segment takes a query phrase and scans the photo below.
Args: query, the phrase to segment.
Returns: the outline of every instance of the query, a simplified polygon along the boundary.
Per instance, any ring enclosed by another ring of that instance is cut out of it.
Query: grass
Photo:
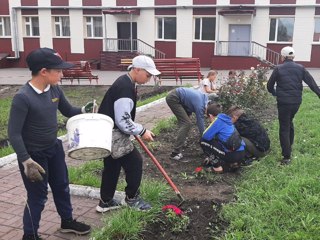
[[[315,94],[309,91],[305,91],[303,98],[303,103],[299,111],[294,120],[295,124],[295,142],[293,146],[293,153],[292,164],[288,166],[279,166],[278,160],[281,159],[281,154],[278,136],[278,123],[276,120],[271,127],[270,136],[272,144],[272,150],[269,155],[246,171],[237,187],[237,201],[224,206],[221,216],[230,223],[228,230],[222,239],[319,239],[320,225],[319,211],[320,207],[320,187],[319,183],[320,175],[320,152],[318,151],[320,140],[320,117],[316,110],[319,108],[319,101]]]
[[[293,152],[293,163],[288,166],[280,166],[278,162],[281,157],[278,136],[278,124],[275,120],[269,127],[269,132],[272,145],[270,154],[263,159],[244,171],[241,181],[236,184],[236,201],[224,205],[220,214],[223,219],[229,223],[227,231],[221,235],[212,234],[212,239],[273,239],[319,239],[320,225],[319,211],[320,205],[320,187],[319,183],[320,175],[320,161],[319,142],[320,116],[316,113],[319,106],[319,101],[315,95],[309,91],[305,91],[303,104],[295,118],[296,139]],[[152,217],[157,218],[157,211],[147,216],[140,212],[133,212],[127,208],[105,219],[105,227],[94,232],[92,236],[98,239],[140,239],[139,234]],[[148,193],[149,189],[144,189],[142,193]]]
[[[1,113],[0,116],[0,139],[6,139],[7,137],[7,125],[9,117],[9,112],[12,100],[12,98],[3,98],[5,99],[1,99],[0,104]]]
[[[224,205],[221,212],[221,217],[229,223],[227,231],[221,236],[213,234],[212,239],[315,239],[319,239],[320,225],[319,211],[320,207],[320,187],[319,183],[320,177],[320,152],[318,151],[320,143],[320,117],[317,110],[320,103],[315,94],[305,90],[301,107],[295,118],[295,143],[293,147],[293,153],[292,164],[288,166],[279,166],[278,161],[281,157],[278,136],[278,125],[277,121],[271,124],[269,133],[272,144],[270,154],[259,162],[255,162],[253,166],[245,170],[240,182],[236,186],[236,201]],[[161,202],[166,199],[168,188],[167,183],[157,182],[145,178],[140,188],[144,198],[152,203],[154,207],[152,211],[144,213],[125,208],[105,217],[105,226],[94,231],[91,236],[97,240],[114,239],[140,239],[139,235],[146,225],[156,217],[160,210]],[[85,181],[91,181],[92,186],[99,186],[99,179],[92,179],[92,173]],[[90,171],[95,168],[102,168],[99,161],[96,166],[84,168],[83,172]],[[70,178],[76,178],[80,173],[73,173],[70,168]],[[172,124],[171,120],[163,123],[163,128]]]
[[[62,87],[65,95],[73,106],[82,106],[94,98],[96,99],[98,103],[101,103],[104,94],[97,93],[98,90],[93,86],[89,88],[83,87],[85,88],[74,88],[70,87],[66,88]],[[12,101],[12,97],[7,97],[9,98],[0,99],[0,107],[1,111],[0,120],[0,139],[7,139],[7,125],[9,118],[9,113]],[[137,106],[142,106],[166,96],[167,92],[156,95],[141,101],[137,101]],[[13,147],[0,147],[0,157],[3,157],[9,154],[14,153]],[[58,114],[58,122],[59,126],[65,126],[66,122],[67,122],[68,118],[64,117],[59,111]],[[58,132],[58,136],[61,136],[67,133],[66,128],[60,128]]]
[[[97,229],[91,234],[91,238],[98,240],[128,239],[133,240],[139,240],[141,232],[142,232],[147,224],[153,222],[154,220],[160,212],[163,204],[168,198],[169,194],[169,190],[168,185],[162,182],[149,179],[142,182],[140,190],[141,188],[142,197],[152,204],[152,210],[145,212],[133,210],[129,208],[123,208],[109,215],[105,215],[103,218],[104,225],[101,229]]]
[[[158,94],[151,97],[143,100],[139,100],[137,103],[137,107],[139,107],[155,101],[164,97],[167,96],[168,92],[163,92],[165,93]]]
[[[168,199],[169,193],[169,187],[165,182],[148,179],[143,179],[140,189],[143,198],[147,201],[151,203],[153,207],[151,211],[145,212],[135,211],[129,208],[123,208],[111,214],[113,215],[107,215],[103,218],[104,226],[99,229],[95,229],[90,237],[96,240],[129,239],[133,240],[136,239],[141,239],[140,236],[146,225],[156,219],[159,214],[164,203]],[[100,187],[101,180],[100,173],[103,168],[103,161],[99,160],[95,161],[90,161],[85,163],[79,167],[69,167],[69,178],[71,183],[96,187]],[[171,128],[176,122],[175,116],[165,120],[161,120],[152,130],[155,134],[160,134],[160,132]],[[117,187],[117,191],[124,191],[126,184],[124,180],[120,178]]]

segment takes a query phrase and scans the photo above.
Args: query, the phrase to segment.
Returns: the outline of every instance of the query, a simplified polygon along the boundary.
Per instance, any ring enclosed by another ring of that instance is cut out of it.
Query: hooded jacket
[[[220,113],[204,132],[202,136],[202,140],[207,141],[211,141],[217,137],[218,141],[222,143],[223,147],[226,152],[227,152],[231,151],[224,146],[224,145],[234,132],[236,130],[234,125],[230,116],[223,113]],[[242,139],[241,144],[241,146],[235,151],[243,151],[245,148],[245,144],[243,140]]]

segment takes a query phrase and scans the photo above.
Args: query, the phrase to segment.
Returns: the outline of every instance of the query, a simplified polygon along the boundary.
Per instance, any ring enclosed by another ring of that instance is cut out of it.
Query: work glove
[[[98,105],[96,104],[96,100],[94,100],[89,102],[84,106],[83,106],[81,110],[83,114],[84,113],[96,113],[98,110]]]
[[[23,162],[22,163],[24,167],[24,172],[27,178],[28,179],[32,182],[42,181],[43,179],[42,175],[40,174],[44,174],[46,173],[44,169],[36,162],[30,158]]]

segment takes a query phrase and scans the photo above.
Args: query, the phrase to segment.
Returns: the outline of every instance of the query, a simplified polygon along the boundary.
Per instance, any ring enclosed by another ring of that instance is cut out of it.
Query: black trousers
[[[229,152],[225,151],[221,143],[216,140],[211,140],[213,141],[201,141],[200,143],[201,147],[206,155],[210,156],[211,155],[216,155],[214,156],[221,160],[220,161],[221,165],[229,165],[233,163],[240,163],[244,160],[245,156],[245,151],[235,151]]]
[[[65,160],[65,155],[61,140],[57,140],[56,144],[50,148],[41,151],[31,152],[29,151],[31,158],[43,167],[47,173],[43,175],[43,181],[37,182],[32,182],[25,177],[23,165],[19,162],[19,166],[21,174],[27,193],[27,203],[24,210],[23,223],[24,234],[30,235],[37,234],[38,232],[41,215],[47,201],[48,185],[49,184],[51,188],[56,208],[58,213],[63,220],[72,219],[72,213],[73,211],[70,198],[68,172]]]
[[[298,111],[300,106],[300,104],[279,104],[277,105],[278,109],[279,131],[279,135],[280,143],[282,151],[282,156],[285,158],[291,158],[292,146],[294,142],[294,128],[293,119],[295,115]]]
[[[139,194],[139,189],[141,181],[142,175],[142,164],[143,160],[141,155],[138,150],[134,146],[134,150],[128,154],[118,159],[114,159],[110,156],[104,159],[104,169],[103,169],[101,186],[100,190],[101,200],[105,202],[109,201],[113,198],[115,193],[118,180],[120,173],[122,167],[125,173],[125,178],[127,185],[125,189],[126,195],[130,198],[132,198]]]

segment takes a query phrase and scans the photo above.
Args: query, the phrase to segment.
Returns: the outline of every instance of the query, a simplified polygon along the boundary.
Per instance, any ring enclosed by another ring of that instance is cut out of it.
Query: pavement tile
[[[23,233],[18,229],[12,228],[10,232],[7,233],[2,236],[1,236],[0,240],[15,240],[22,239],[22,237]]]

